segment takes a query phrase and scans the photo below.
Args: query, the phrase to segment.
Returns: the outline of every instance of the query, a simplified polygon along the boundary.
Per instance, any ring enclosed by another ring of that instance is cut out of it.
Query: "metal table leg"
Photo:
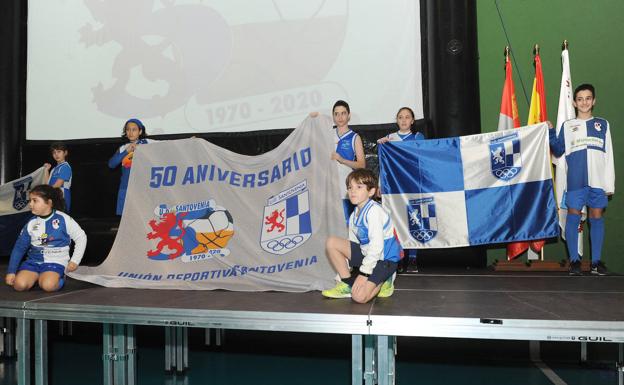
[[[174,365],[175,360],[174,359],[174,346],[175,346],[174,342],[175,338],[174,327],[167,326],[164,328],[165,334],[165,372],[171,372]]]
[[[390,385],[395,383],[395,349],[396,337],[392,336],[377,336],[377,380],[378,385]]]
[[[38,385],[48,385],[48,328],[47,320],[41,320],[37,319],[34,321],[35,335],[35,383]]]
[[[175,359],[176,371],[181,372],[185,370],[186,368],[184,360],[185,355],[187,355],[187,347],[184,342],[189,340],[184,336],[187,335],[187,328],[177,327],[176,328],[175,332],[176,336],[175,355],[176,355]]]
[[[363,376],[365,385],[373,385],[376,383],[375,362],[375,354],[376,336],[366,335],[364,337],[364,374]]]
[[[352,335],[352,385],[361,385],[363,378],[363,342],[362,344],[363,336],[361,335]]]
[[[170,372],[174,370],[179,373],[182,372],[188,368],[188,332],[187,328],[179,327],[165,327],[165,371]]]
[[[17,320],[17,344],[16,348],[17,352],[17,371],[18,369],[17,377],[19,385],[30,385],[30,319],[21,318]]]
[[[137,385],[137,363],[136,348],[135,325],[126,325],[126,337],[128,358],[127,363],[128,381],[128,385]]]
[[[103,385],[111,385],[114,383],[113,368],[113,360],[114,356],[113,347],[113,334],[112,330],[113,328],[111,324],[103,324]]]
[[[128,374],[127,355],[126,325],[122,324],[115,324],[113,327],[113,347],[115,358],[113,365],[114,369],[114,385],[127,385]]]

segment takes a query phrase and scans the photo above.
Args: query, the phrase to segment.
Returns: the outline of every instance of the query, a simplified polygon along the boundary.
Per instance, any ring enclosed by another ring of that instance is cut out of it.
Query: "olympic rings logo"
[[[283,251],[284,249],[289,250],[294,249],[298,245],[304,241],[304,237],[300,235],[297,235],[291,238],[285,237],[280,239],[276,239],[268,241],[265,245],[265,247],[275,252]]]
[[[513,167],[514,168],[509,168],[493,170],[494,174],[497,178],[505,180],[509,180],[516,176],[519,172],[519,168]]]
[[[431,230],[422,229],[418,231],[414,231],[410,232],[413,238],[422,243],[425,243],[429,241],[434,238],[437,232],[435,232]]]

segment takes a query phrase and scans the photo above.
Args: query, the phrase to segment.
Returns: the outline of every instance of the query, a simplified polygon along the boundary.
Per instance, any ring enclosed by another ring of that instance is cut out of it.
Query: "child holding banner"
[[[423,134],[419,132],[413,132],[412,127],[415,121],[415,116],[413,110],[408,107],[401,107],[397,113],[396,120],[399,130],[377,140],[378,145],[392,141],[401,141],[424,140],[425,138]],[[417,253],[416,249],[405,250],[408,257],[404,259],[399,268],[399,272],[405,272],[411,265],[410,272],[418,272],[416,263]]]
[[[423,134],[419,132],[413,132],[412,127],[415,121],[415,116],[413,110],[408,107],[401,107],[397,114],[396,120],[399,130],[377,140],[377,143],[382,144],[391,141],[400,141],[423,140],[425,139]]]
[[[378,184],[377,178],[372,171],[365,169],[356,169],[349,174],[346,180],[349,200],[356,207],[349,219],[349,239],[330,236],[326,243],[326,250],[329,261],[337,272],[341,279],[334,288],[322,292],[323,296],[330,298],[350,298],[359,303],[366,303],[376,296],[383,297],[388,297],[393,294],[394,288],[392,281],[392,276],[396,271],[400,256],[401,250],[390,215],[378,203],[371,199],[375,195]],[[359,268],[352,273],[346,263],[350,266]]]
[[[76,270],[83,256],[86,246],[87,235],[70,216],[62,212],[64,201],[60,190],[48,185],[37,185],[30,191],[29,204],[34,217],[29,220],[22,230],[16,242],[10,257],[8,269],[5,278],[6,285],[13,286],[16,291],[27,291],[37,283],[44,291],[51,292],[58,290],[63,287],[65,271],[70,272]],[[72,239],[75,243],[74,252],[70,260],[70,246]],[[21,263],[25,253],[27,258]]]
[[[331,159],[337,161],[340,180],[344,181],[350,172],[356,169],[365,167],[366,163],[362,138],[348,127],[348,123],[351,117],[349,104],[345,101],[337,100],[332,109],[332,118],[336,127],[334,140],[335,148],[331,155]],[[348,199],[346,190],[341,189],[340,194],[343,204],[344,213],[346,222],[348,220],[353,208]],[[319,117],[319,112],[312,112],[308,115],[313,118]]]
[[[355,169],[361,168],[365,168],[365,157],[363,143],[361,137],[349,128],[348,124],[351,117],[349,104],[342,100],[337,100],[334,105],[332,111],[333,120],[336,126],[335,133],[336,133],[335,140],[336,147],[330,158],[338,163],[338,167],[340,180],[345,180],[348,174]],[[343,206],[345,214],[345,220],[348,220],[349,216],[353,210],[353,206],[349,203],[349,199],[346,198],[347,194],[346,190],[341,190],[341,194],[343,201]]]
[[[50,170],[52,164],[48,163],[44,164],[46,175],[46,179],[50,185],[61,190],[65,201],[65,212],[69,212],[71,204],[71,195],[70,191],[72,176],[72,168],[66,160],[68,153],[67,146],[62,142],[53,142],[50,147],[50,151],[53,158],[56,162],[56,166]]]
[[[141,121],[133,118],[128,120],[124,125],[122,134],[122,138],[126,139],[128,143],[121,145],[114,155],[110,159],[108,163],[109,168],[113,169],[121,164],[121,179],[118,192],[116,211],[117,215],[121,216],[123,211],[133,157],[136,147],[141,144],[147,144],[155,141],[148,139],[145,127]]]
[[[593,109],[596,100],[594,87],[589,84],[582,84],[575,89],[573,103],[577,113],[576,118],[564,122],[558,136],[554,128],[550,129],[550,143],[553,154],[558,157],[565,154],[568,169],[567,176],[567,192],[564,200],[568,210],[565,233],[570,260],[570,275],[581,275],[581,264],[578,252],[578,229],[581,218],[581,209],[586,205],[589,209],[589,218],[592,262],[591,275],[607,275],[607,268],[601,260],[601,254],[604,237],[604,221],[603,214],[608,202],[608,197],[614,193],[615,185],[614,159],[609,124],[605,119],[593,117]]]

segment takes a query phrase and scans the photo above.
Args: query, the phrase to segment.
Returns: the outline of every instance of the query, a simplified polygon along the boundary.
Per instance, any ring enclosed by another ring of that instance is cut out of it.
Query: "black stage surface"
[[[420,274],[399,276],[395,283],[396,290],[392,297],[374,300],[367,304],[357,304],[347,299],[338,300],[324,299],[319,292],[300,293],[156,290],[107,288],[69,279],[64,289],[56,293],[45,293],[38,289],[20,294],[4,284],[0,289],[0,316],[18,318],[18,341],[24,350],[29,345],[30,320],[35,320],[35,355],[38,378],[45,378],[47,354],[46,320],[94,322],[106,325],[104,333],[126,345],[120,338],[129,338],[123,325],[157,325],[161,326],[351,334],[353,355],[352,383],[391,383],[394,378],[394,336],[466,338],[541,341],[624,342],[624,275],[571,277],[560,273],[503,273],[471,271],[470,274]],[[25,374],[29,365],[29,355],[20,366]],[[27,373],[19,383],[28,383]],[[126,374],[129,369],[118,369]],[[134,352],[133,344],[128,351]]]
[[[571,277],[562,274],[492,273],[482,274],[422,274],[398,276],[393,297],[376,299],[367,304],[356,304],[349,300],[332,300],[323,298],[319,292],[298,293],[260,292],[153,290],[107,288],[69,279],[64,289],[56,293],[45,293],[38,289],[20,293],[5,285],[0,288],[0,315],[33,318],[98,322],[119,322],[145,324],[185,322],[185,326],[214,327],[338,333],[375,333],[366,329],[375,326],[375,317],[476,319],[491,326],[500,326],[503,320],[554,322],[566,321],[581,322],[586,328],[589,321],[620,332],[624,331],[624,277],[617,275],[598,277],[591,276]],[[386,335],[419,335],[418,331],[396,330]],[[270,320],[282,320],[280,325],[272,325]],[[268,323],[253,326],[254,322],[262,320]],[[254,320],[246,326],[245,319]]]

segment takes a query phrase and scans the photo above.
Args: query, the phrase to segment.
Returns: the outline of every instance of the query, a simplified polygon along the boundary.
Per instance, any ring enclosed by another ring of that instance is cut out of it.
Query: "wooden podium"
[[[500,261],[496,260],[490,267],[495,271],[515,272],[519,271],[536,272],[565,272],[569,271],[569,264],[568,260],[562,260],[558,262],[554,261],[545,261],[541,260],[525,261],[518,260],[506,261]],[[581,263],[581,272],[590,272],[591,264],[589,260],[583,260]]]

